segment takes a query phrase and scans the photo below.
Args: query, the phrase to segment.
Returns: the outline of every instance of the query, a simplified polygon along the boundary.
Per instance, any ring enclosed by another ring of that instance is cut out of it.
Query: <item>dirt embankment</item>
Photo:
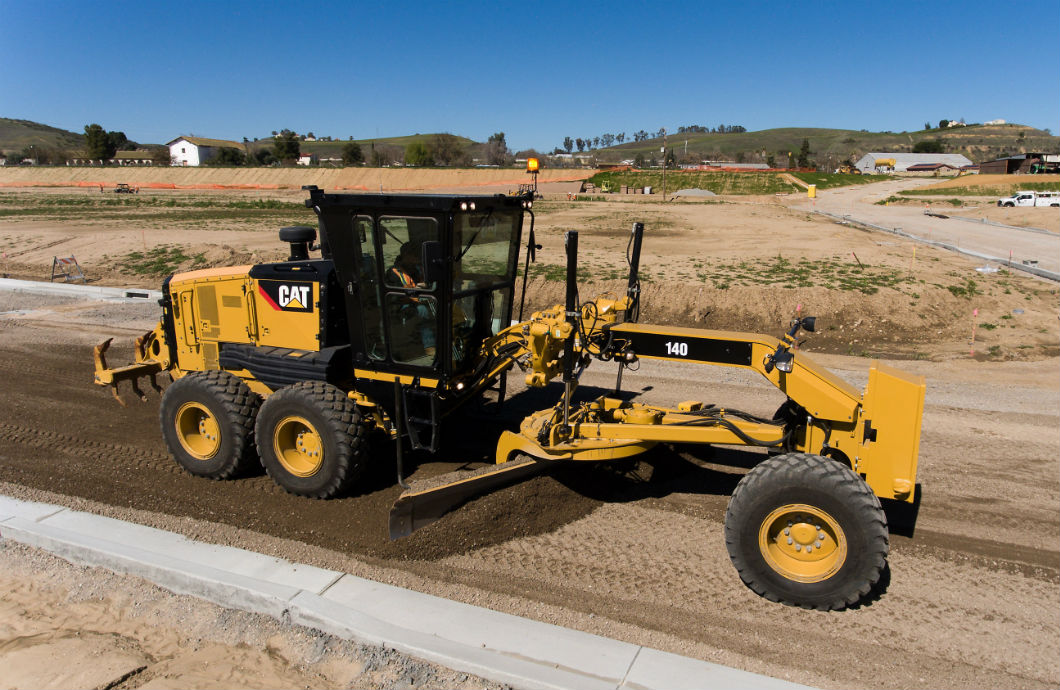
[[[529,176],[521,169],[489,168],[463,169],[372,168],[194,168],[172,167],[20,167],[16,168],[0,168],[0,187],[99,186],[110,188],[120,182],[144,188],[213,189],[219,188],[244,189],[299,189],[304,185],[316,185],[322,189],[371,191],[426,190],[443,188],[509,185],[515,188],[530,181]],[[539,184],[586,179],[596,172],[591,170],[550,169],[539,172]]]

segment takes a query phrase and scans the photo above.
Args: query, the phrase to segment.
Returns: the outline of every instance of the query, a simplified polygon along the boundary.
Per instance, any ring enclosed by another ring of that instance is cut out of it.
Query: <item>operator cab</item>
[[[473,371],[482,342],[510,324],[524,209],[529,208],[529,198],[508,196],[333,194],[308,186],[310,197],[305,203],[318,214],[322,259],[332,261],[345,304],[355,377],[393,383],[395,376],[429,379],[439,393]],[[363,390],[368,381],[358,381],[358,387]]]

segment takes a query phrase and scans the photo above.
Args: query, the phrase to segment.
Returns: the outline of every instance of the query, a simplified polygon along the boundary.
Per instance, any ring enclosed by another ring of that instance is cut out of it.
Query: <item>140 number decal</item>
[[[684,357],[688,356],[689,348],[687,342],[677,341],[667,341],[665,344],[667,354],[671,356],[680,356]]]

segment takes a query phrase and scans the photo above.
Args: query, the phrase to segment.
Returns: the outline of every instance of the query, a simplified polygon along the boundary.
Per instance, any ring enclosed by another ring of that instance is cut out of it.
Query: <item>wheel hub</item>
[[[214,415],[203,404],[196,402],[188,402],[181,406],[175,415],[174,420],[177,438],[185,451],[192,457],[201,461],[207,461],[213,458],[220,449],[221,441],[220,427]]]
[[[804,504],[788,504],[775,509],[762,522],[759,532],[759,546],[764,559],[771,568],[786,578],[805,583],[824,581],[838,572],[845,561],[847,549],[845,534],[836,520],[822,509]]]
[[[324,458],[324,451],[321,437],[312,424],[302,416],[291,416],[283,419],[276,425],[273,437],[274,450],[277,458],[285,469],[295,476],[304,477],[312,476],[319,470]]]

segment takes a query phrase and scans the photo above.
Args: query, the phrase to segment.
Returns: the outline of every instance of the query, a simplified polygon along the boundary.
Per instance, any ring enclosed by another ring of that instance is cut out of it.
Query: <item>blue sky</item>
[[[342,138],[366,138],[446,131],[481,141],[502,130],[511,149],[551,150],[565,138],[693,125],[741,124],[751,130],[793,126],[912,131],[945,118],[979,122],[996,118],[1060,132],[1060,2],[1028,0],[1009,6],[995,2],[672,2],[668,4],[621,2],[348,2],[61,2],[0,0],[0,116],[32,120],[78,132],[92,122],[144,143],[162,143],[184,134],[231,139],[262,137],[282,128]]]

